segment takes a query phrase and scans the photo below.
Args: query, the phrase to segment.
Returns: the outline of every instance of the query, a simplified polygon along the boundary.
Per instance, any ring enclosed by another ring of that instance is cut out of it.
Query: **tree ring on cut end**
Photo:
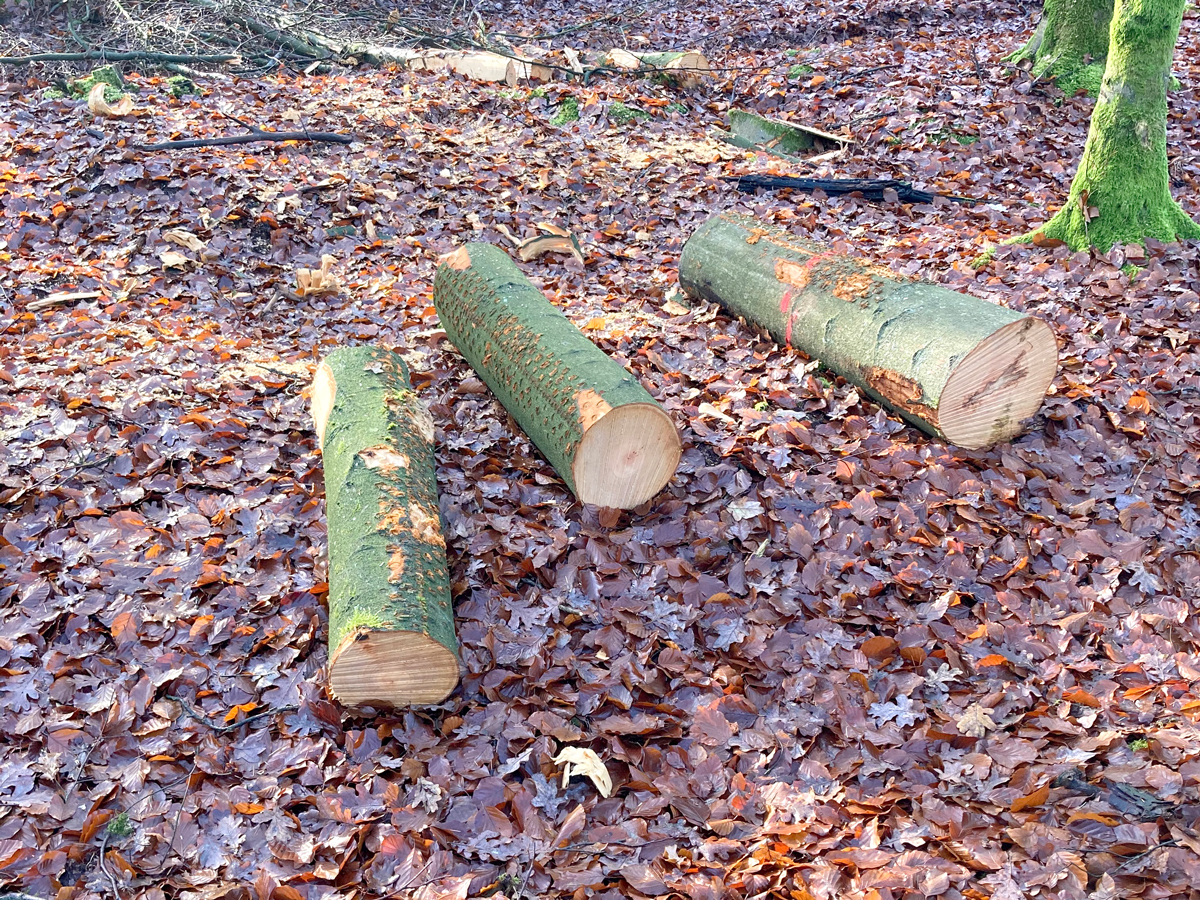
[[[576,494],[581,501],[600,506],[623,509],[633,508],[651,499],[667,484],[677,468],[681,453],[681,443],[673,421],[656,403],[628,403],[609,410],[587,428],[571,466]]]
[[[331,657],[329,665],[329,690],[338,701],[348,706],[384,706],[397,707],[438,704],[452,693],[459,680],[458,661],[454,654],[439,642],[420,632],[379,630],[359,628],[344,638]]]
[[[1039,318],[1025,317],[1002,327],[977,344],[953,369],[940,394],[938,406],[938,427],[947,440],[967,449],[977,449],[1012,438],[1020,433],[1022,421],[1034,415],[1040,407],[1057,368],[1057,345],[1053,330]]]

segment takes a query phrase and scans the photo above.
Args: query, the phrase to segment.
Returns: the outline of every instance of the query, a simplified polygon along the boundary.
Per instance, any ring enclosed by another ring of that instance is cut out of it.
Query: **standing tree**
[[[1114,4],[1113,0],[1045,0],[1041,19],[1033,35],[1020,50],[1008,57],[1012,62],[1031,61],[1031,75],[1037,78],[1052,79],[1066,94],[1071,95],[1082,89],[1094,97],[1099,90],[1109,47],[1109,30]]]
[[[1075,250],[1093,246],[1105,251],[1117,243],[1143,242],[1148,236],[1164,242],[1200,236],[1200,228],[1170,195],[1166,147],[1167,91],[1173,53],[1187,0],[1116,0],[1109,38],[1109,52],[1083,155],[1066,203],[1048,223],[1025,240],[1043,237],[1063,241]]]

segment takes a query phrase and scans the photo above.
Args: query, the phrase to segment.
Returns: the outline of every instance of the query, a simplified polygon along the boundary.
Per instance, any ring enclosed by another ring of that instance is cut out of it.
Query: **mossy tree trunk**
[[[580,500],[602,506],[631,509],[653,498],[673,476],[682,452],[678,434],[669,416],[625,369],[595,346],[549,302],[502,250],[488,244],[472,243],[445,257],[439,266],[434,281],[434,304],[447,335]]]
[[[436,486],[432,419],[409,384],[409,373],[401,357],[388,350],[366,346],[340,349],[329,354],[318,369],[312,389],[312,412],[323,455],[329,552],[329,664],[331,693],[347,705],[380,704],[395,706],[438,703],[452,691],[458,680],[457,646]]]
[[[1167,89],[1175,43],[1179,32],[1186,0],[1117,0],[1111,24],[1109,55],[1081,161],[1065,205],[1039,232],[1044,238],[1062,240],[1075,250],[1093,246],[1105,251],[1117,243],[1142,243],[1147,237],[1163,241],[1200,237],[1200,228],[1170,196],[1166,145]]]
[[[1028,60],[1032,62],[1031,75],[1052,80],[1069,95],[1082,89],[1095,96],[1099,88],[1109,47],[1109,28],[1115,0],[1045,0],[1041,19],[1032,37],[1020,50],[1007,58],[1014,62]]]
[[[933,284],[907,280],[889,270],[793,237],[745,216],[724,213],[709,220],[685,244],[679,264],[679,283],[688,294],[709,299],[766,328],[777,341],[800,348],[920,428],[972,450],[1016,435],[1041,404],[1056,367],[1056,341],[1050,328],[1042,321]]]

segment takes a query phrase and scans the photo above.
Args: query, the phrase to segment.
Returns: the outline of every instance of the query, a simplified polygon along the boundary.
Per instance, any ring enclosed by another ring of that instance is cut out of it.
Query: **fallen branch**
[[[738,191],[750,193],[760,188],[770,190],[791,189],[809,192],[820,190],[829,195],[860,193],[868,200],[887,200],[886,191],[894,191],[899,202],[931,203],[938,196],[960,203],[973,204],[980,202],[975,199],[953,195],[932,193],[915,189],[909,183],[893,179],[827,179],[753,174],[738,176],[727,176],[724,180],[732,182]]]
[[[147,145],[135,145],[132,149],[143,151],[151,151],[234,145],[261,142],[303,141],[335,143],[348,145],[358,139],[354,136],[336,133],[314,132],[272,132],[255,130],[249,134],[209,138],[186,139]]]
[[[185,64],[240,62],[239,55],[206,55],[174,54],[146,51],[115,52],[96,50],[82,52],[66,53],[43,53],[20,57],[0,57],[0,64],[17,66],[40,62],[77,61],[97,60],[106,62],[133,61]]]

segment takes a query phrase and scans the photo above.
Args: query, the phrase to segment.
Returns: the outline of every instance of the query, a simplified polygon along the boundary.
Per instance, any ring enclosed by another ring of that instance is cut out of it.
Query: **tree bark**
[[[1012,438],[1039,408],[1056,368],[1056,341],[1050,328],[1040,320],[931,284],[905,280],[891,271],[790,236],[747,217],[724,213],[709,220],[687,242],[680,258],[680,284],[689,295],[712,300],[768,330],[778,342],[796,346],[920,428],[970,450]]]
[[[438,703],[451,693],[458,681],[457,645],[436,485],[432,419],[409,384],[409,373],[402,359],[391,351],[369,347],[335,349],[320,365],[312,388],[312,412],[322,450],[325,474],[329,556],[329,672],[331,693],[346,705],[409,705]]]
[[[1099,89],[1109,46],[1109,25],[1113,12],[1114,0],[1045,0],[1041,19],[1032,37],[1020,50],[1007,58],[1011,61],[1031,60],[1031,73],[1034,77],[1052,79],[1068,96],[1082,89],[1094,97]]]
[[[1117,0],[1111,25],[1110,50],[1100,92],[1092,116],[1083,155],[1065,206],[1039,231],[1044,238],[1062,240],[1075,250],[1093,246],[1106,251],[1116,243],[1142,243],[1148,236],[1164,242],[1200,236],[1200,228],[1170,196],[1166,136],[1167,108],[1166,95],[1175,43],[1179,32],[1186,0]]]
[[[672,477],[682,450],[674,423],[639,383],[624,368],[600,351],[548,301],[503,251],[490,245],[472,242],[442,260],[435,277],[434,298],[439,317],[450,338],[579,499],[587,503],[616,508],[633,508],[653,498]]]

